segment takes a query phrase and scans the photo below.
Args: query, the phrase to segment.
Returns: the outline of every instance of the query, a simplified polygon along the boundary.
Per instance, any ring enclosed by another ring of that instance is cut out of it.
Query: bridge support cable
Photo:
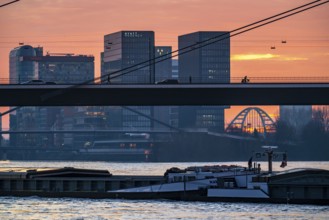
[[[10,109],[4,112],[0,113],[0,117],[2,117],[8,114],[21,108],[25,106],[16,106],[18,107],[13,107]]]
[[[15,0],[1,5],[0,6],[1,7],[3,7],[17,2],[21,0]]]
[[[226,33],[215,37],[210,38],[206,40],[192,44],[186,47],[176,50],[164,55],[159,56],[155,58],[147,60],[111,73],[105,74],[102,76],[71,86],[65,88],[60,91],[52,92],[44,95],[40,98],[44,101],[67,92],[70,88],[74,88],[91,83],[92,83],[96,80],[101,80],[105,78],[109,77],[110,80],[130,73],[138,70],[164,61],[195,50],[212,44],[244,33],[269,24],[297,14],[311,9],[320,6],[324,4],[329,3],[329,1],[316,0],[300,6],[266,18],[252,23],[233,30],[229,32],[229,37]]]
[[[150,66],[150,61],[154,64],[179,56],[212,44],[244,33],[250,31],[286,18],[314,8],[324,4],[328,3],[329,1],[321,2],[321,0],[317,0],[312,2],[311,2],[295,8],[289,10],[261,20],[252,23],[241,27],[228,32],[229,34],[227,37],[227,33],[223,34],[195,43],[183,48],[173,51],[172,52],[152,59],[144,62],[139,63],[134,65],[105,75],[99,78],[110,76],[110,80],[119,77],[146,67]],[[131,69],[136,68],[137,69]]]

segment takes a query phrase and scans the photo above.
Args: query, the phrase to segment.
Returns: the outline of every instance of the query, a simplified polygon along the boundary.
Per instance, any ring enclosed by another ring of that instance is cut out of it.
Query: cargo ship
[[[292,169],[280,172],[272,172],[272,157],[281,153],[283,160],[281,166],[284,167],[287,163],[287,157],[285,153],[275,152],[276,147],[266,146],[264,152],[254,154],[268,157],[268,170],[263,171],[258,163],[253,163],[251,157],[248,162],[248,167],[233,165],[220,165],[189,167],[185,169],[173,168],[168,169],[162,176],[113,175],[107,170],[76,169],[71,167],[57,168],[1,168],[0,173],[0,196],[32,196],[55,197],[100,198],[141,199],[166,199],[196,201],[206,201],[213,202],[217,201],[242,202],[290,203],[297,204],[329,204],[329,170],[307,168],[303,169]]]

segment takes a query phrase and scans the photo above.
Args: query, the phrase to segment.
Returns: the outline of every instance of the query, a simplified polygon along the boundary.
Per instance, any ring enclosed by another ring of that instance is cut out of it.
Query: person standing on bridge
[[[107,81],[107,85],[108,84],[112,83],[110,81],[110,75],[108,75]]]

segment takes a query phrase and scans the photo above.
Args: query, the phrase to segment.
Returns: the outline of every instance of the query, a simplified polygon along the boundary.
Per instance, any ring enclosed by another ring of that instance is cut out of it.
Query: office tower
[[[43,47],[38,47],[34,48],[28,45],[23,46],[13,49],[10,53],[10,84],[21,83],[28,83],[29,80],[37,79],[47,82],[51,81],[60,84],[68,84],[81,83],[92,80],[94,77],[94,56],[78,55],[74,56],[74,54],[66,53],[48,53],[43,56]]]
[[[178,59],[172,59],[172,78],[174,79],[178,79],[179,76],[179,72]]]
[[[38,60],[38,66],[39,78],[40,80],[54,82],[58,84],[71,84],[86,83],[90,84],[93,83],[94,75],[94,57],[85,55],[79,55],[55,53],[48,53],[44,56],[33,58]]]
[[[201,31],[180,36],[178,37],[179,49],[187,48],[196,49],[194,51],[179,55],[179,79],[180,83],[205,83],[209,84],[214,83],[230,83],[230,40],[228,32],[212,31]],[[213,131],[222,132],[224,131],[224,111],[225,107],[213,106],[192,106],[188,107],[179,107],[179,127],[186,128],[206,128]],[[197,49],[198,46],[203,44],[194,45],[196,44],[208,40],[207,44],[212,41],[208,39],[216,38],[214,37],[220,36],[216,39],[224,39],[219,41]]]
[[[155,49],[155,55],[156,61],[161,61],[155,64],[155,81],[158,82],[163,81],[163,80],[172,78],[172,65],[171,54],[172,48],[169,46],[156,46]],[[170,125],[170,110],[171,106],[154,106],[154,118],[169,125]],[[154,128],[161,129],[169,129],[168,126],[162,125],[158,123],[154,122]]]
[[[101,76],[104,75],[105,70],[104,63],[104,52],[101,52],[100,55],[100,68]]]
[[[38,78],[37,66],[37,62],[36,61],[26,60],[27,57],[35,57],[36,55],[36,51],[33,47],[28,45],[24,45],[24,46],[17,47],[10,51],[9,58],[10,80],[10,84],[18,84],[34,79]]]
[[[155,81],[155,72],[154,61],[151,60],[155,57],[154,44],[154,31],[121,31],[104,36],[104,41],[103,72],[101,73],[103,77],[103,82],[109,83],[134,84],[153,84]],[[149,129],[153,127],[153,121],[125,108],[112,107],[108,107],[108,111],[109,127],[119,127],[128,130]],[[140,107],[132,106],[131,109],[152,117],[153,115],[153,107],[146,106],[144,107]],[[111,77],[108,77],[107,74],[111,74]],[[133,66],[135,67],[128,69],[128,68]],[[141,66],[137,64],[142,63]]]
[[[110,34],[104,36],[104,70],[103,75],[114,73],[113,77],[120,75],[112,80],[110,80],[114,83],[130,83],[134,84],[141,83],[154,83],[154,78],[155,72],[154,63],[150,60],[154,59],[154,31],[122,31]],[[143,64],[122,72],[120,70],[128,68],[142,62]]]
[[[38,78],[38,70],[36,61],[27,60],[26,58],[30,57],[34,57],[37,55],[36,50],[32,46],[26,45],[21,46],[17,47],[10,51],[9,57],[10,81],[9,79],[10,84],[20,84]],[[35,107],[25,107],[20,109],[15,112],[10,113],[10,130],[29,129],[35,129],[36,125],[35,123],[36,117],[35,113],[36,109]],[[35,144],[35,135],[31,134],[27,134],[25,135],[10,135],[10,143],[14,145],[19,144]]]
[[[42,47],[38,47],[34,48],[28,45],[24,45],[14,49],[10,53],[10,73],[11,83],[28,83],[32,80],[41,80],[42,83],[50,82],[58,84],[72,84],[88,82],[93,84],[94,72],[94,57],[83,55],[76,55],[67,53],[55,54],[48,53],[44,56]],[[23,107],[11,114],[12,119],[10,125],[11,130],[51,130],[73,129],[80,124],[83,124],[89,117],[87,113],[90,107],[81,107],[85,109],[85,120],[82,119],[77,107]],[[17,136],[11,142],[19,145],[42,146],[52,146],[55,142],[59,145],[65,144],[69,145],[73,144],[73,134],[55,135],[44,135],[28,134]],[[67,109],[71,109],[74,114],[66,118],[64,113]],[[69,137],[70,141],[65,141],[65,136]],[[54,140],[54,137],[63,139],[61,140]]]
[[[177,106],[170,106],[170,111],[169,109],[170,115],[170,125],[174,127],[178,127],[178,121],[179,107]],[[172,59],[172,72],[171,77],[172,79],[176,79],[178,80],[179,75],[178,60],[179,59]]]
[[[230,38],[226,38],[229,36],[229,32],[221,32],[217,31],[215,32],[197,32],[179,36],[179,49],[185,48],[197,43],[199,43],[217,36],[222,36],[216,39],[224,39],[219,41],[181,55],[179,57],[179,78],[180,82],[189,83],[191,78],[192,83],[230,83]],[[199,46],[197,45],[190,48],[196,48]],[[207,43],[211,43],[210,39]]]
[[[155,58],[159,58],[155,60],[160,62],[155,64],[155,82],[158,82],[163,80],[172,78],[172,61],[171,56],[172,48],[169,46],[156,46],[155,49]]]
[[[39,79],[49,82],[54,82],[57,84],[74,84],[85,83],[92,84],[94,77],[94,57],[85,55],[76,55],[68,53],[47,53],[44,57],[42,52],[40,52],[41,57],[37,57],[38,61],[38,65]],[[40,126],[41,129],[45,129],[49,128],[56,129],[62,129],[58,126],[60,125],[67,130],[77,130],[83,128],[91,130],[102,126],[101,121],[94,121],[93,126],[88,126],[91,116],[99,118],[103,117],[99,115],[91,114],[89,110],[93,107],[85,106],[83,107],[65,107],[61,108],[55,107],[43,109],[40,109],[40,113],[43,113],[44,117],[40,117],[43,121],[44,126]],[[86,134],[70,134],[69,133],[62,135],[56,135],[57,140],[53,140],[57,144],[61,142],[65,145],[83,146],[81,138],[82,139],[88,138]],[[52,144],[52,137],[51,136],[45,139]],[[65,112],[71,112],[68,117]]]

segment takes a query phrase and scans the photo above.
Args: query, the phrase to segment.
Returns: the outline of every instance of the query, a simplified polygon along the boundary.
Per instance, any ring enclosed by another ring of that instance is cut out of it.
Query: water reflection
[[[25,198],[11,197],[0,197],[0,219],[72,219],[76,220],[81,219],[85,220],[122,219],[226,219],[326,219],[329,214],[329,206],[298,205],[282,204],[231,203],[226,203],[218,202],[214,203],[196,202],[186,202],[163,200],[122,200],[100,199],[52,198],[27,197]],[[96,162],[44,162],[8,161],[5,163],[0,163],[0,167],[60,167],[69,166],[82,168],[103,169],[107,169],[114,174],[159,175],[163,175],[166,169],[174,166],[184,168],[188,166],[192,166],[210,164],[229,164],[246,165],[246,162],[219,163],[118,163]],[[314,167],[318,168],[329,169],[329,162],[288,162],[288,168]],[[281,170],[279,162],[275,162],[273,166],[274,170]],[[261,167],[267,167],[265,161]]]
[[[234,203],[215,203],[193,202],[182,202],[162,200],[148,201],[140,200],[136,201],[126,200],[112,200],[106,199],[102,200],[84,199],[74,199],[66,198],[60,199],[31,197],[25,198],[3,197],[0,204],[1,210],[7,210],[0,213],[0,219],[99,219],[194,219],[326,219],[329,213],[329,206],[309,206],[301,205],[273,204]]]

